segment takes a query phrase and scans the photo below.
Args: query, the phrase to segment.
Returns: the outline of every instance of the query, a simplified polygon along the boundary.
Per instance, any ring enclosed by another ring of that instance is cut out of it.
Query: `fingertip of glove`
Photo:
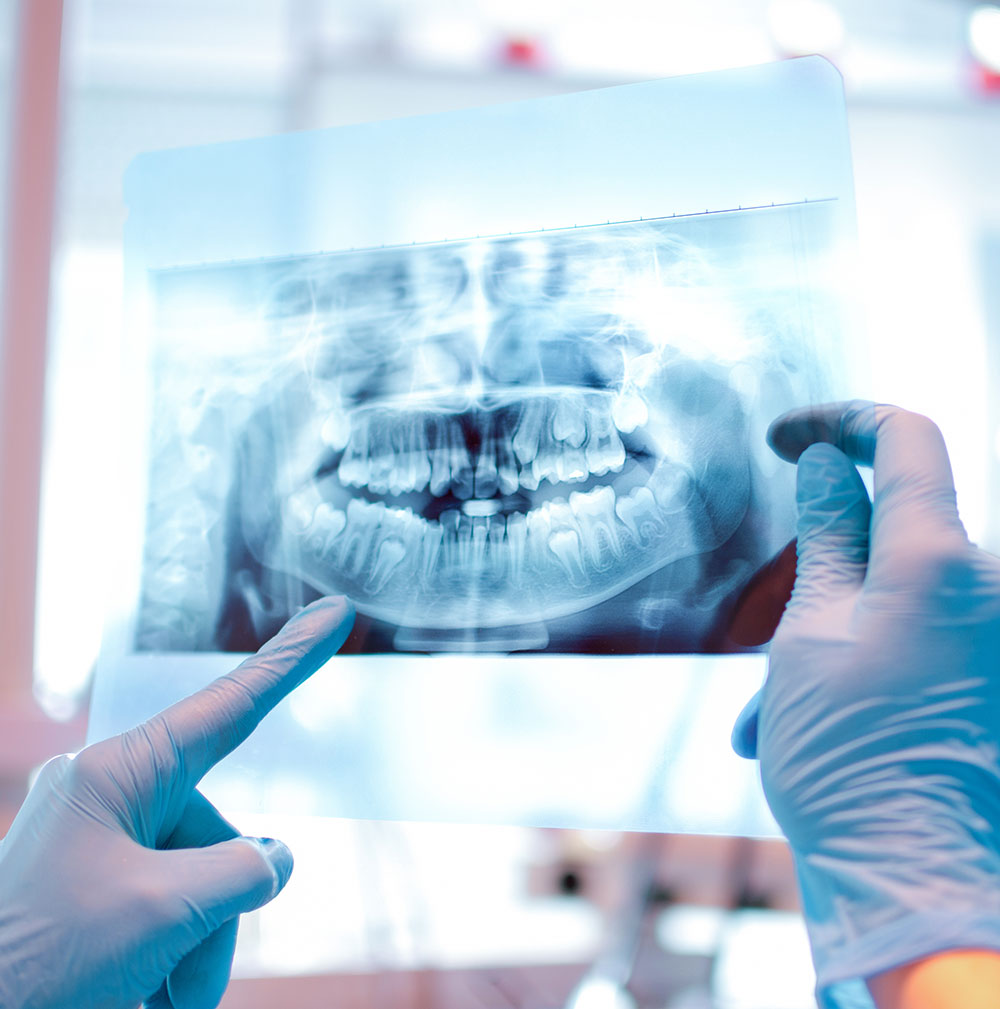
[[[257,845],[274,874],[274,887],[271,894],[271,900],[283,889],[291,877],[294,866],[294,858],[290,849],[281,841],[271,838],[256,838],[252,841]]]

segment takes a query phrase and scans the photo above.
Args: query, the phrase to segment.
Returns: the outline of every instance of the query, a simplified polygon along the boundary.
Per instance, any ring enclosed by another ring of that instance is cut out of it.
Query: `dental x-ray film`
[[[283,774],[307,778],[328,798],[318,806],[342,815],[542,822],[591,826],[696,829],[690,810],[659,813],[621,784],[623,759],[639,784],[662,762],[663,744],[712,692],[708,680],[741,669],[747,696],[759,682],[762,659],[732,625],[753,574],[794,535],[794,469],[772,455],[763,436],[771,419],[793,406],[846,394],[854,360],[844,266],[854,217],[840,79],[824,60],[810,60],[615,88],[490,108],[142,156],[127,177],[129,314],[135,384],[135,486],[121,495],[133,530],[95,694],[93,734],[113,730],[163,696],[163,660],[216,671],[261,646],[296,610],[322,594],[350,595],[359,616],[344,659],[368,720],[351,753],[283,752]],[[583,767],[614,749],[619,798],[574,791],[537,756],[558,742],[565,762],[568,725]],[[437,722],[476,731],[476,745],[456,736],[448,753],[471,753],[473,789],[435,788],[447,775],[419,759]],[[532,754],[532,776],[560,794],[471,802],[469,790],[489,795],[499,755]],[[674,695],[656,725],[627,714],[693,676],[704,687]],[[380,694],[407,695],[424,731],[404,731]],[[273,740],[322,736],[326,730],[287,712]],[[509,724],[498,717],[511,690],[519,698]],[[531,710],[532,732],[510,729]],[[732,809],[709,825],[734,824]],[[458,669],[464,688],[444,683]],[[605,729],[596,712],[617,713]]]

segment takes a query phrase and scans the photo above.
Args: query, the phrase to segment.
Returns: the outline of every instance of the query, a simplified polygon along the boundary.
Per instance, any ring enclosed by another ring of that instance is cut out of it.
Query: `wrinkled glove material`
[[[958,948],[1000,949],[1000,560],[970,544],[958,515],[950,465],[940,431],[927,419],[893,407],[856,402],[795,411],[776,421],[768,437],[778,454],[798,464],[798,551],[795,589],[772,643],[767,681],[734,727],[733,744],[742,755],[759,757],[765,797],[792,847],[817,973],[820,1004],[831,1009],[873,1007],[863,979],[932,954]],[[874,504],[870,499],[855,464],[874,466]]]

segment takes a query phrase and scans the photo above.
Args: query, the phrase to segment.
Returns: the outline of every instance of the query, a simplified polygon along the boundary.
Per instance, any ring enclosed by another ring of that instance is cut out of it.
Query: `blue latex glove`
[[[343,643],[353,625],[353,608],[342,598],[326,598],[303,610],[274,638],[232,672],[131,731],[46,763],[0,848],[0,1005],[5,1009],[134,1009],[145,998],[150,1009],[215,1009],[228,982],[239,915],[265,905],[282,889],[292,870],[292,854],[278,841],[241,837],[194,787],[209,769],[247,737],[272,707],[331,657]]]
[[[1000,950],[1000,561],[970,543],[959,518],[947,450],[936,426],[926,418],[891,407],[854,402],[791,412],[773,423],[768,438],[778,455],[798,463],[798,553],[796,586],[773,640],[766,684],[738,719],[732,741],[741,756],[758,756],[767,802],[792,846],[817,973],[821,1005],[843,1007],[873,1005],[862,979],[934,953],[957,948]],[[853,463],[874,466],[874,506]]]

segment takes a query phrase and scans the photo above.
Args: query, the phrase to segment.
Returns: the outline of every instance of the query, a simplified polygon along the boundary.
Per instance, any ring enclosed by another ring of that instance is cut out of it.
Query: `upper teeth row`
[[[512,494],[520,487],[534,491],[544,479],[554,483],[584,482],[591,476],[620,471],[627,457],[616,423],[616,411],[610,398],[602,394],[570,393],[555,400],[538,398],[525,402],[518,415],[488,413],[479,418],[479,450],[473,458],[459,417],[368,410],[355,415],[337,472],[343,485],[368,487],[374,494],[397,494],[428,489],[435,497],[451,492],[460,499]]]

